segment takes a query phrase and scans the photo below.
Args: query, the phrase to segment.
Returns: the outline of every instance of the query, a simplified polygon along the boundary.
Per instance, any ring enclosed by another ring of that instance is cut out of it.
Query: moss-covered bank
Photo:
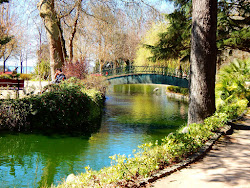
[[[42,130],[46,131],[50,130],[63,131],[80,131],[91,132],[95,127],[95,122],[102,117],[101,116],[104,98],[102,93],[93,89],[86,89],[84,85],[79,82],[68,81],[60,84],[48,86],[47,90],[42,95],[35,95],[20,99],[1,100],[0,105],[0,129],[7,129],[17,131],[25,131]]]

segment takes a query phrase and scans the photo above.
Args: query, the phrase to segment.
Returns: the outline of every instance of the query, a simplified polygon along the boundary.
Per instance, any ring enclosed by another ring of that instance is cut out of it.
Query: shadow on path
[[[213,147],[211,151],[202,159],[195,163],[183,169],[164,178],[157,181],[150,186],[152,187],[161,188],[165,187],[170,188],[172,187],[177,188],[197,188],[210,187],[214,188],[219,187],[230,187],[245,188],[250,187],[250,130],[250,116],[245,116],[244,119],[233,124],[234,131],[232,135],[226,135],[220,138]]]

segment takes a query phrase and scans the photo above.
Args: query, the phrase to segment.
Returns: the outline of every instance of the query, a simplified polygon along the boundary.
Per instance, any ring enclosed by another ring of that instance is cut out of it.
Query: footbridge
[[[107,77],[107,81],[110,85],[129,84],[158,84],[171,85],[178,86],[186,88],[188,88],[188,81],[189,73],[184,71],[181,69],[173,69],[165,67],[145,66],[128,66],[123,68],[123,67],[108,69],[103,69],[101,73]]]

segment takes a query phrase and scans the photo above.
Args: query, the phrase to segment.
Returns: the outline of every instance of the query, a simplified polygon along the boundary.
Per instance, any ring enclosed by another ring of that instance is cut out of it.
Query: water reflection
[[[187,104],[181,102],[168,99],[165,94],[165,86],[135,85],[124,85],[112,88],[108,93],[103,117],[100,129],[95,133],[89,136],[81,136],[57,135],[53,134],[49,135],[35,134],[14,134],[4,133],[0,134],[0,177],[1,187],[38,187],[43,185],[52,183],[56,184],[69,174],[72,173],[84,172],[84,167],[89,165],[93,169],[97,170],[105,166],[110,166],[109,156],[116,154],[131,154],[133,149],[142,143],[159,140],[186,122],[187,116]],[[155,90],[156,86],[159,89]]]
[[[50,136],[26,134],[20,134],[1,134],[0,143],[1,158],[0,159],[0,175],[1,187],[37,187],[46,184],[50,184],[54,182],[54,178],[60,181],[60,177],[55,177],[58,174],[72,173],[81,166],[81,163],[77,164],[78,167],[75,170],[74,164],[82,160],[81,155],[89,146],[88,142],[79,142],[79,138],[75,137],[62,136],[56,135]],[[85,137],[83,140],[87,140]]]

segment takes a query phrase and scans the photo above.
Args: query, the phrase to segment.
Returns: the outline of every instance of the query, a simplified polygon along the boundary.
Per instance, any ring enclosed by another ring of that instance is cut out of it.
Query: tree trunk
[[[41,0],[38,5],[38,9],[40,13],[40,17],[43,19],[47,34],[50,46],[50,59],[51,73],[51,77],[54,78],[55,70],[57,68],[61,68],[64,64],[65,59],[66,57],[64,40],[62,34],[60,25],[60,21],[58,20],[57,15],[54,8],[54,0]]]
[[[190,80],[190,87],[188,119],[188,124],[195,123],[203,123],[205,118],[212,115],[215,111],[215,81],[217,52],[216,43],[217,16],[217,0],[193,0],[192,27],[191,57]]]
[[[76,10],[76,14],[74,18],[73,24],[70,37],[69,40],[69,62],[72,63],[73,59],[73,41],[76,33],[76,29],[77,27],[78,21],[80,14],[82,0],[78,0]]]

